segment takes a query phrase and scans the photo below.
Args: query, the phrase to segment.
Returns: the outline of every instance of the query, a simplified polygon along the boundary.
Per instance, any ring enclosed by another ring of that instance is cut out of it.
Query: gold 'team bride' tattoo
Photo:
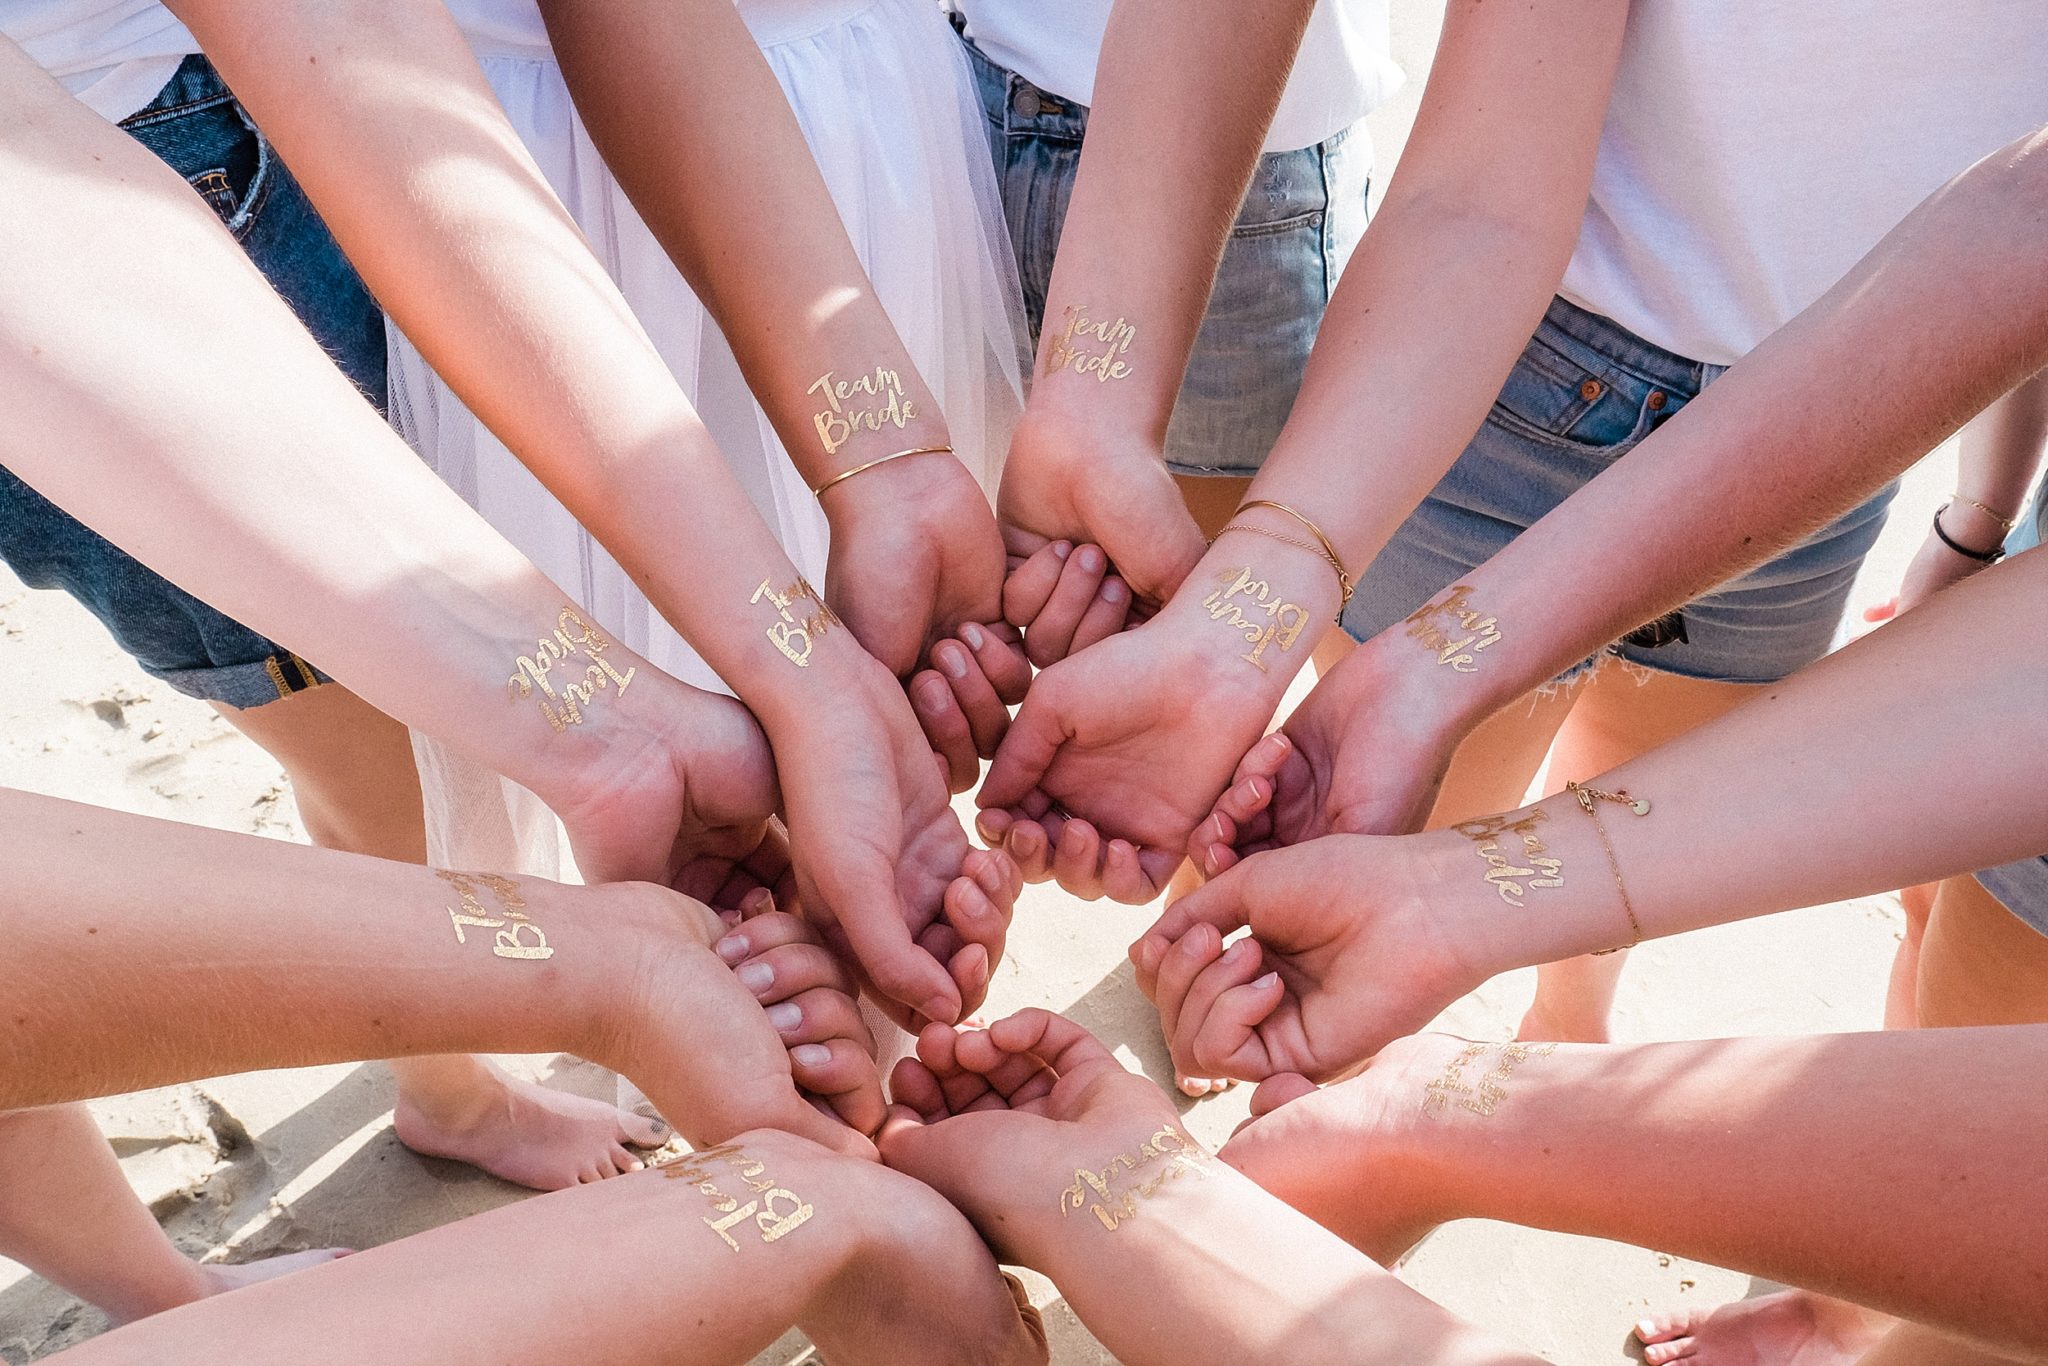
[[[1129,364],[1121,358],[1135,342],[1136,328],[1120,316],[1111,322],[1088,318],[1086,305],[1066,305],[1065,325],[1048,350],[1046,371],[1048,375],[1070,367],[1078,375],[1091,375],[1103,382],[1128,377],[1131,372]]]
[[[1532,1058],[1548,1056],[1556,1050],[1556,1043],[1530,1044],[1517,1042],[1505,1044],[1472,1043],[1468,1045],[1447,1064],[1442,1074],[1425,1086],[1422,1107],[1424,1115],[1440,1115],[1453,1101],[1460,1108],[1484,1117],[1493,1115],[1506,1096],[1505,1086],[1515,1068]],[[1501,1050],[1495,1067],[1479,1077],[1476,1089],[1464,1081],[1464,1069],[1494,1048]]]
[[[1264,673],[1268,668],[1262,657],[1269,646],[1277,646],[1283,653],[1296,643],[1311,616],[1306,608],[1282,601],[1266,581],[1254,578],[1249,567],[1221,571],[1215,581],[1220,585],[1201,602],[1213,620],[1222,621],[1241,633],[1253,648],[1240,657]],[[1266,621],[1257,620],[1262,613]]]
[[[701,1219],[736,1253],[742,1246],[730,1230],[751,1218],[763,1244],[772,1243],[796,1230],[813,1217],[814,1207],[766,1176],[764,1163],[737,1145],[725,1144],[687,1153],[655,1165],[665,1178],[690,1181],[720,1217]],[[724,1193],[717,1182],[722,1179],[737,1179],[753,1194],[748,1200]],[[722,1163],[735,1169],[731,1174],[717,1171],[713,1163]]]
[[[1505,903],[1520,908],[1529,888],[1562,888],[1565,884],[1561,860],[1549,854],[1544,843],[1532,832],[1548,819],[1542,810],[1532,809],[1525,812],[1491,816],[1452,825],[1453,831],[1475,842],[1477,854],[1488,866],[1484,877]],[[1519,835],[1525,867],[1502,851],[1502,838]]]
[[[1407,635],[1418,640],[1435,653],[1438,663],[1458,672],[1473,673],[1476,668],[1474,655],[1502,639],[1496,618],[1471,609],[1467,604],[1471,590],[1469,584],[1452,587],[1440,600],[1425,605],[1406,618]]]
[[[1136,1216],[1136,1198],[1153,1196],[1164,1183],[1185,1173],[1200,1175],[1205,1164],[1212,1160],[1209,1153],[1172,1126],[1163,1127],[1139,1146],[1136,1154],[1120,1154],[1099,1172],[1084,1169],[1075,1171],[1075,1182],[1060,1195],[1060,1209],[1063,1217],[1086,1208],[1111,1232],[1122,1222]],[[1138,1174],[1156,1163],[1163,1164],[1149,1178],[1140,1180]],[[1118,1190],[1119,1178],[1127,1174],[1129,1178]],[[1098,1203],[1089,1204],[1091,1194]]]
[[[765,578],[750,600],[750,605],[765,601],[775,609],[777,619],[766,628],[765,634],[781,653],[798,667],[807,667],[816,638],[831,628],[843,624],[825,603],[822,596],[800,575],[793,584],[779,591]],[[793,606],[806,599],[816,605],[816,611],[801,615],[792,611]]]
[[[465,927],[496,931],[492,952],[498,957],[541,962],[553,956],[554,951],[540,927],[526,914],[525,903],[515,882],[495,874],[435,870],[437,876],[456,888],[463,909],[447,908],[458,943],[467,943]],[[500,906],[495,914],[484,910],[477,888],[489,889]],[[524,937],[531,934],[531,943]]]
[[[827,406],[812,416],[825,453],[831,456],[861,431],[879,432],[888,424],[900,430],[919,415],[914,403],[907,398],[898,371],[878,365],[872,373],[849,380],[839,379],[829,371],[805,390],[820,395]]]
[[[584,721],[582,708],[590,705],[596,693],[615,683],[621,696],[638,671],[629,667],[622,676],[602,655],[613,643],[571,607],[562,608],[554,633],[538,639],[534,653],[517,657],[507,691],[516,700],[539,694],[536,700],[542,714],[557,733]],[[572,680],[562,683],[559,695],[549,676],[563,660]],[[576,669],[586,660],[580,680],[574,677]]]

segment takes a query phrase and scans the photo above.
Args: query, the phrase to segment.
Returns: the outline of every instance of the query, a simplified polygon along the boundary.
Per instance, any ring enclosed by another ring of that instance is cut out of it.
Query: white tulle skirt
[[[900,336],[945,413],[958,455],[991,492],[1021,403],[1022,310],[979,104],[958,42],[932,0],[740,0],[739,7],[788,97],[854,246]],[[826,519],[748,391],[728,345],[604,165],[578,118],[559,69],[543,47],[473,35],[486,76],[528,147],[706,422],[734,475],[800,570],[822,583],[828,543]],[[613,634],[667,672],[706,689],[725,690],[715,675],[655,611],[616,562],[464,406],[395,327],[390,330],[392,419],[433,469]],[[428,813],[430,857],[436,864],[564,876],[567,869],[555,820],[530,794],[415,733]]]

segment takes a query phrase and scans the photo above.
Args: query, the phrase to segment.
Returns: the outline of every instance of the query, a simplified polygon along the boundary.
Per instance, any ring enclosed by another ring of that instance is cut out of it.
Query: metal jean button
[[[1037,93],[1030,89],[1020,89],[1015,93],[1012,103],[1012,111],[1018,118],[1027,120],[1036,118],[1042,111],[1042,101]]]

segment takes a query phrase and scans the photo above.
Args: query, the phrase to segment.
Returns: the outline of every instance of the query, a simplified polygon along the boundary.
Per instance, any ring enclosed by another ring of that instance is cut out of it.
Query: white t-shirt
[[[0,0],[0,33],[20,44],[29,56],[96,112],[114,122],[127,117],[153,100],[186,57],[200,50],[187,29],[157,0]]]
[[[2022,0],[1634,0],[1580,238],[1560,290],[1566,298],[1683,357],[1716,364],[1731,364],[1823,294],[1925,197],[1978,159],[2048,121],[2048,2]]]
[[[1398,89],[1403,77],[1391,54],[1389,0],[1318,0],[1264,147],[1267,152],[1290,151],[1317,144],[1360,118]],[[954,0],[967,22],[967,33],[991,60],[1013,71],[1044,90],[1083,105],[1092,105],[1099,52],[1114,0]],[[1203,100],[1203,82],[1190,82],[1189,99]]]

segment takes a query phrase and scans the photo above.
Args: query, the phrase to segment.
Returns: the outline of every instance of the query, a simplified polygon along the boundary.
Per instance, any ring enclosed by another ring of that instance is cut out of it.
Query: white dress
[[[958,42],[933,0],[739,0],[739,9],[786,93],[876,293],[945,414],[957,453],[991,493],[1021,403],[1022,309],[980,110]],[[725,340],[603,164],[577,116],[532,0],[452,0],[451,6],[514,126],[702,416],[739,482],[799,570],[823,582],[829,531],[821,510],[747,389]],[[622,569],[454,395],[395,327],[390,329],[392,419],[431,467],[603,625],[662,669],[697,686],[726,691],[715,675],[653,609]],[[533,796],[417,734],[413,738],[427,798],[430,858],[437,866],[478,867],[560,877],[566,872],[556,823]]]

